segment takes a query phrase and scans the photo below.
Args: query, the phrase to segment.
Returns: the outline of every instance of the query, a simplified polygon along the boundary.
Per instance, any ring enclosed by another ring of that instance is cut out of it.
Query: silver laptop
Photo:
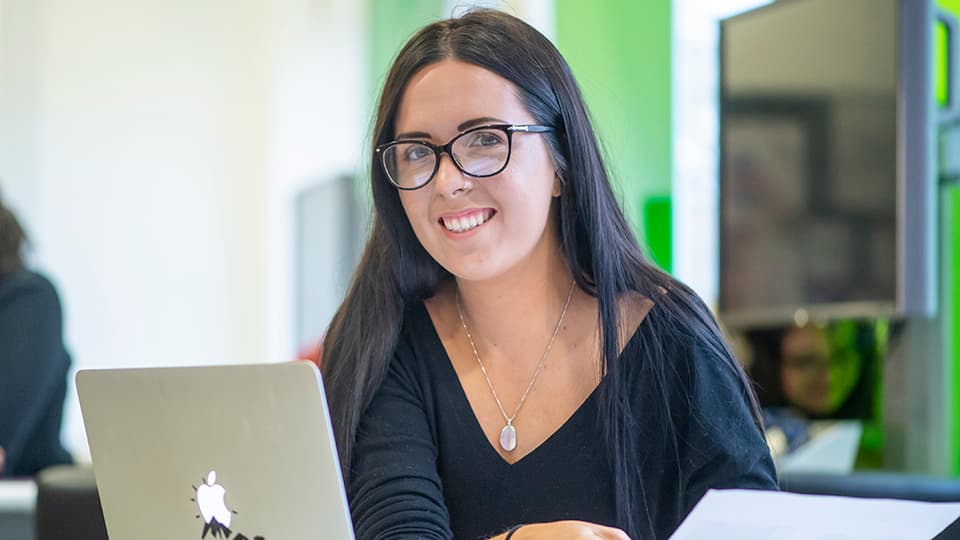
[[[77,386],[108,535],[113,540],[179,539],[280,540],[314,538],[353,540],[353,532],[324,393],[317,368],[310,362],[211,367],[86,370],[77,373]]]

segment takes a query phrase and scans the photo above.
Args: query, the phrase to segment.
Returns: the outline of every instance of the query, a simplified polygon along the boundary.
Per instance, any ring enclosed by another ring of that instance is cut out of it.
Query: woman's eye
[[[429,149],[423,146],[415,146],[410,148],[406,151],[404,155],[404,159],[409,162],[418,160],[422,159],[431,153]]]
[[[496,132],[477,132],[471,141],[471,146],[483,146],[487,147],[502,144],[502,139]]]

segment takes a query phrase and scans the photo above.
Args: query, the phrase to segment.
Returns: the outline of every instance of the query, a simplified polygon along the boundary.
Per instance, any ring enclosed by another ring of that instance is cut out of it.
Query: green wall
[[[943,214],[943,232],[946,236],[944,257],[946,261],[946,290],[942,294],[945,323],[945,340],[946,360],[951,363],[953,378],[949,398],[952,405],[953,437],[952,449],[960,449],[960,186],[955,185],[945,188]],[[939,103],[945,104],[947,91],[946,37],[942,29],[938,29],[936,37],[937,95]],[[939,6],[960,18],[960,0],[939,0]],[[960,476],[960,452],[956,453],[953,463],[953,472]],[[960,69],[960,65],[954,65],[954,69]]]
[[[556,44],[571,66],[584,94],[607,158],[608,168],[621,196],[621,200],[641,242],[650,248],[655,261],[669,271],[671,264],[670,198],[672,182],[672,130],[671,109],[672,91],[671,0],[608,0],[601,2],[574,0],[556,0]]]
[[[945,251],[942,255],[945,261],[946,277],[945,275],[946,288],[941,296],[943,302],[942,306],[945,322],[944,334],[946,361],[951,363],[953,379],[948,397],[952,406],[953,438],[951,448],[960,450],[960,186],[955,185],[944,188],[942,226]],[[938,102],[943,105],[946,101],[947,90],[946,37],[942,29],[937,28],[935,62],[937,78],[936,86]],[[938,0],[939,6],[960,18],[960,0]],[[960,451],[956,451],[953,460],[953,473],[960,476]],[[954,69],[960,69],[960,65],[954,64]]]
[[[948,270],[947,287],[943,295],[944,300],[945,334],[944,338],[947,361],[951,362],[953,379],[948,398],[952,404],[953,442],[951,448],[957,450],[953,462],[953,473],[960,476],[960,422],[960,186],[955,185],[948,188],[944,201],[943,231],[948,241],[944,242],[946,249],[943,255],[947,262],[945,266]]]
[[[948,33],[945,26],[938,23],[935,27],[934,65],[939,67],[935,72],[935,87],[937,103],[941,106],[946,105],[948,97],[948,78],[946,68],[946,61],[947,39]]]
[[[368,37],[369,51],[369,68],[368,77],[371,99],[371,117],[374,112],[373,108],[381,92],[390,64],[405,42],[422,27],[442,17],[444,6],[443,0],[367,0],[370,25]]]

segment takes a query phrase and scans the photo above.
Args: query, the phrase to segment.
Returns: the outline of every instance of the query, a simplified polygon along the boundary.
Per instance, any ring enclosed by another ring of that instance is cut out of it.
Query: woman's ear
[[[560,177],[559,174],[555,173],[553,186],[552,193],[553,197],[560,197],[561,191],[563,181]]]

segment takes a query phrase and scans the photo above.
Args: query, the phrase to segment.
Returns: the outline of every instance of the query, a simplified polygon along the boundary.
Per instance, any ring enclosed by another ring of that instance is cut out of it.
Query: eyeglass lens
[[[479,177],[492,175],[500,171],[505,165],[510,152],[508,135],[504,131],[495,129],[483,129],[468,132],[455,139],[450,149],[453,159],[462,171],[470,175]],[[394,144],[383,152],[383,162],[387,173],[395,184],[406,189],[419,187],[430,181],[437,167],[438,152],[423,143],[411,142]]]

